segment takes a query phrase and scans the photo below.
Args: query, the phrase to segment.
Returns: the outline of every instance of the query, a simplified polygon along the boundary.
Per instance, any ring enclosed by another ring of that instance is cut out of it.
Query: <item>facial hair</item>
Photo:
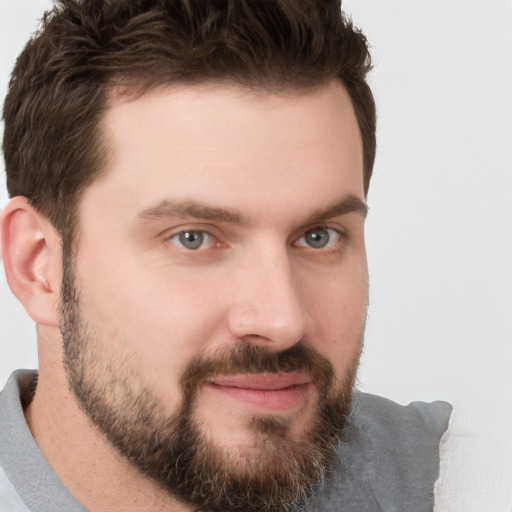
[[[63,261],[63,274],[60,311],[60,329],[63,341],[64,361],[69,387],[82,410],[115,448],[146,476],[152,478],[178,500],[210,512],[288,512],[302,510],[322,482],[342,433],[349,412],[358,359],[354,361],[341,385],[335,378],[332,364],[304,340],[281,352],[277,352],[243,342],[208,356],[197,356],[190,361],[180,378],[181,403],[170,417],[164,413],[164,407],[149,387],[126,369],[122,356],[106,360],[98,349],[101,340],[94,326],[87,322],[80,309],[79,293],[75,284],[73,260],[68,255]],[[254,415],[248,427],[254,439],[252,446],[241,447],[231,451],[218,445],[194,418],[197,396],[203,384],[218,375],[232,375],[246,373],[265,373],[284,374],[290,372],[302,372],[310,376],[318,397],[315,414],[302,438],[297,440],[289,435],[290,421],[277,415]]]

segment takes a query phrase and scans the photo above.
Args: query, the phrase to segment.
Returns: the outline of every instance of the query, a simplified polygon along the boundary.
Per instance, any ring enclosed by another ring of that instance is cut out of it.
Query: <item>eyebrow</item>
[[[360,215],[364,218],[366,218],[368,211],[368,207],[366,203],[355,195],[348,195],[343,199],[315,212],[308,218],[307,223],[311,223],[351,213],[356,213]]]
[[[153,206],[143,210],[136,217],[144,221],[152,221],[170,217],[187,218],[194,218],[212,221],[222,222],[244,226],[250,225],[249,219],[239,211],[235,210],[217,207],[193,201],[188,201],[172,200],[166,199]],[[366,217],[368,210],[366,203],[354,195],[349,195],[343,199],[313,213],[306,221],[307,224],[342,215],[354,212]]]
[[[144,210],[136,216],[142,220],[149,221],[172,217],[185,218],[189,217],[219,222],[223,222],[245,226],[249,224],[249,220],[238,211],[229,209],[211,206],[193,201],[163,200],[154,206]]]

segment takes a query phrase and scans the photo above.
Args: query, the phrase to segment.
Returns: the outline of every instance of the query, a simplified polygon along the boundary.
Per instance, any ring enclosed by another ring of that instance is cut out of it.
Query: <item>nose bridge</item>
[[[298,342],[306,333],[310,324],[310,320],[302,300],[300,286],[286,247],[264,244],[263,247],[252,250],[244,260],[236,284],[236,292],[229,319],[231,332],[239,338],[271,346],[279,351]]]

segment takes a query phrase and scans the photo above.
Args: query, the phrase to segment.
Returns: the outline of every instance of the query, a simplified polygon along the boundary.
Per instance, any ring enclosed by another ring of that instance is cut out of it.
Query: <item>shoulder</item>
[[[16,491],[14,487],[0,465],[0,512],[30,512]]]
[[[382,397],[365,393],[356,393],[354,399],[352,413],[348,427],[361,435],[365,434],[369,435],[375,434],[374,444],[383,436],[392,436],[395,444],[399,444],[401,449],[405,449],[408,441],[414,441],[416,450],[418,442],[436,442],[438,447],[440,437],[448,428],[452,407],[449,403],[442,401],[436,401],[431,403],[421,402],[413,402],[404,406]]]
[[[441,439],[448,426],[452,408],[447,402],[416,402],[403,406],[384,398],[363,393],[357,393],[354,398],[353,408],[344,434],[338,448],[331,473],[327,478],[320,511],[339,510],[342,504],[344,510],[358,512],[368,511],[419,512],[432,511],[434,500],[434,485],[438,477],[440,460],[439,451]]]
[[[17,463],[19,458],[11,456],[14,448],[26,446],[25,439],[18,437],[19,430],[23,430],[25,423],[22,410],[22,404],[23,396],[19,386],[29,385],[35,377],[36,373],[32,371],[25,371],[21,370],[13,373],[0,393],[0,512],[29,512],[8,475],[8,468]]]

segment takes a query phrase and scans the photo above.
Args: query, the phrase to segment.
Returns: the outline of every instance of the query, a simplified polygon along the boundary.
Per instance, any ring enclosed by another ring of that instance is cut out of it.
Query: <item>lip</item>
[[[236,402],[244,407],[259,413],[272,413],[287,412],[297,407],[305,401],[313,385],[309,376],[296,373],[288,373],[286,374],[245,374],[229,376],[218,376],[211,382],[206,383],[205,387],[215,393],[220,394]]]

